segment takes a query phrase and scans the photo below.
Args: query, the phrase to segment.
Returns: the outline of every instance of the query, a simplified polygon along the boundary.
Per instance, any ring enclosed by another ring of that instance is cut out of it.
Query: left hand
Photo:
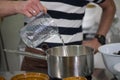
[[[98,51],[98,47],[102,46],[101,45],[96,38],[91,39],[93,40],[89,40],[83,41],[82,45],[83,44],[85,46],[87,46],[93,48],[95,51],[96,54]]]

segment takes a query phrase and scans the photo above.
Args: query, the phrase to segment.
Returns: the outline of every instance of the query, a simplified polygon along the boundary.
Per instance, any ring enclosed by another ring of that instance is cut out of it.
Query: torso
[[[77,44],[81,44],[82,40],[83,40],[82,25],[82,20],[84,16],[86,6],[88,3],[94,1],[92,0],[41,0],[41,2],[48,10],[48,15],[49,13],[54,20],[57,25],[57,26],[59,30],[59,32],[62,37],[63,38],[66,45]],[[52,37],[48,39],[43,43],[38,47],[40,47],[44,44],[46,45],[47,43],[48,47],[53,47],[57,46],[62,45],[62,42],[58,36],[53,36],[55,37]],[[94,0],[97,1],[103,1],[101,0]]]

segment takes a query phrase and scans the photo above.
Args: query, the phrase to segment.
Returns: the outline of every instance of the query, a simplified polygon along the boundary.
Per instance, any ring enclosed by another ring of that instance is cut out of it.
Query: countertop
[[[111,78],[113,78],[113,76],[110,72],[105,69],[94,69],[93,75],[92,76],[92,80],[116,80]],[[27,72],[25,71],[12,71],[10,72],[0,72],[0,76],[6,77],[5,78],[6,80],[10,80],[11,78],[12,77],[18,74],[25,73]]]

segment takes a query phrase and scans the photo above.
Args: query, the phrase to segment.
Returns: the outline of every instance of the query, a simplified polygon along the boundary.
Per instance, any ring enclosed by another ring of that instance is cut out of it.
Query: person
[[[47,13],[51,15],[51,16],[54,20],[56,23],[59,30],[59,33],[62,37],[65,43],[65,45],[83,45],[88,46],[96,50],[97,51],[99,46],[104,45],[105,43],[105,37],[110,28],[111,25],[113,20],[116,9],[115,5],[113,0],[40,0],[40,6],[41,4],[44,5],[47,9]],[[83,39],[82,26],[82,22],[85,12],[86,5],[92,2],[98,4],[102,9],[102,14],[100,22],[99,27],[96,33],[95,38],[94,38],[90,40],[84,41]],[[47,72],[47,64],[45,60],[37,59],[25,56],[23,60],[23,61],[22,65],[21,70],[30,71],[34,71]],[[56,36],[48,39],[38,46],[37,47],[37,48],[26,47],[25,50],[26,51],[31,52],[37,54],[43,54],[40,50],[41,48],[45,50],[48,48],[57,47],[55,46],[60,46],[62,45],[62,41],[57,37]],[[29,20],[31,19],[26,19],[25,24],[29,23]],[[37,10],[34,11],[37,12]]]
[[[113,0],[67,0],[40,0],[40,4],[44,5],[47,9],[47,13],[51,15],[51,16],[54,20],[56,23],[59,30],[59,33],[62,37],[65,43],[65,45],[83,45],[88,46],[95,49],[97,52],[98,47],[104,44],[105,44],[105,37],[110,28],[111,25],[113,20],[116,9],[115,5]],[[85,41],[83,40],[82,25],[82,20],[84,16],[85,12],[86,5],[91,2],[98,4],[101,7],[103,12],[102,13],[100,24],[98,30],[97,30],[95,38],[94,38],[90,40]],[[23,60],[23,61],[22,65],[21,70],[32,71],[36,71],[45,72],[46,74],[47,70],[47,64],[45,60],[37,59],[25,56]],[[25,50],[26,51],[38,54],[44,54],[37,48],[41,48],[45,50],[48,48],[57,47],[55,46],[60,46],[62,45],[62,41],[58,38],[60,37],[55,36],[48,39],[38,46],[37,46],[36,50],[35,48],[26,47]],[[31,19],[26,19],[25,24],[29,23],[29,20]],[[37,10],[36,11],[37,13]]]
[[[36,15],[41,11],[45,12],[46,14],[46,9],[43,5],[39,3],[39,0],[34,0],[20,1],[5,0],[0,0],[0,18],[3,17],[4,17],[17,14],[22,14],[28,17],[31,17]],[[36,12],[33,11],[36,10]]]

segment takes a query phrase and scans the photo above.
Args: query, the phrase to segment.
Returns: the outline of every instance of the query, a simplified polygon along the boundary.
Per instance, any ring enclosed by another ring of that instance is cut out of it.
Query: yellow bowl
[[[2,76],[0,76],[0,80],[4,80],[6,79]]]
[[[88,80],[84,77],[80,77],[82,76],[78,77],[69,77],[62,79],[65,80]]]
[[[20,74],[16,75],[11,78],[11,80],[49,80],[49,76],[48,75],[43,73],[29,72],[30,73]]]

